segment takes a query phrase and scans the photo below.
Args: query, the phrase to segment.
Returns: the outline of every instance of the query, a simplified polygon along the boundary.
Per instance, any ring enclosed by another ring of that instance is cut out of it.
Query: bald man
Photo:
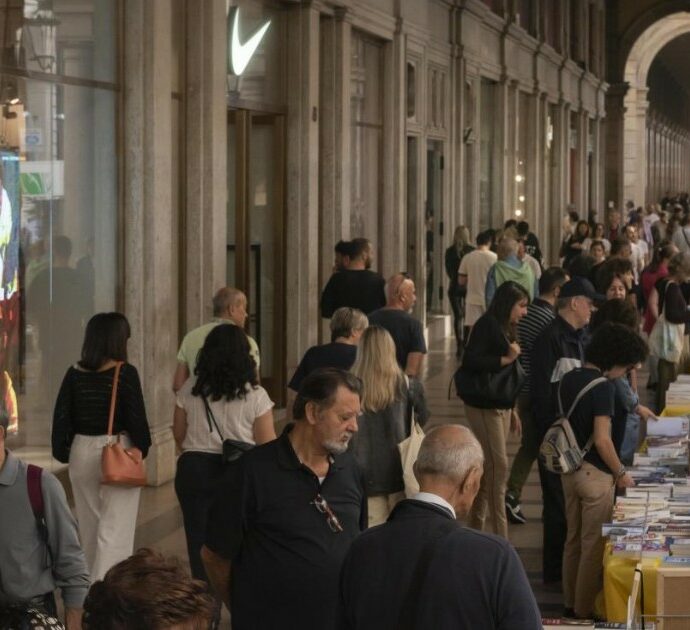
[[[194,371],[199,351],[203,345],[208,334],[214,327],[220,324],[234,324],[243,329],[247,318],[247,299],[243,291],[230,287],[223,287],[215,295],[213,299],[213,319],[209,322],[188,332],[185,336],[180,346],[177,357],[178,362],[173,381],[173,389],[176,393]],[[258,345],[254,339],[247,334],[250,349],[250,353],[256,363],[257,377],[260,373],[260,358]]]
[[[503,538],[464,527],[455,521],[467,516],[478,491],[483,470],[482,448],[470,430],[460,425],[444,425],[430,430],[422,444],[414,469],[421,491],[412,498],[399,502],[386,523],[362,533],[353,543],[345,559],[341,573],[338,625],[339,630],[384,630],[442,628],[480,628],[484,630],[542,630],[540,614],[521,562],[512,546]]]
[[[406,274],[400,273],[392,276],[386,284],[386,306],[373,312],[369,316],[369,324],[383,327],[390,333],[394,340],[396,348],[396,356],[398,363],[408,376],[418,377],[421,371],[422,362],[427,350],[421,322],[409,314],[416,302],[416,294],[414,281]]]

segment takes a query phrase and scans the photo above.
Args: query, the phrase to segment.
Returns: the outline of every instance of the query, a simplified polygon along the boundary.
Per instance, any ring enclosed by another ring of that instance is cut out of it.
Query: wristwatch
[[[625,466],[621,464],[621,466],[615,475],[615,480],[617,481],[626,474],[627,471]]]

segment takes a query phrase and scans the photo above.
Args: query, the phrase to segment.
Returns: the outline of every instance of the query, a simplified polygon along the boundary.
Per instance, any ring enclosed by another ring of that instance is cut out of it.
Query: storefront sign
[[[235,7],[230,9],[228,17],[228,29],[231,35],[231,39],[229,47],[229,65],[232,73],[239,76],[243,73],[256,51],[271,23],[270,19],[262,26],[243,44],[240,41],[239,31],[240,13],[239,7]]]

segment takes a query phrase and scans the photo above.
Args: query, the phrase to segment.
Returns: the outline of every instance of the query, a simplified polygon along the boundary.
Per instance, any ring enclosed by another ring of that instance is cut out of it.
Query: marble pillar
[[[288,29],[287,48],[289,75],[287,80],[290,87],[288,94],[286,179],[287,183],[286,252],[287,267],[286,278],[286,294],[290,297],[285,330],[290,332],[286,340],[286,358],[288,375],[296,368],[304,350],[317,342],[320,317],[315,297],[320,295],[318,267],[318,233],[319,115],[319,25],[320,15],[318,9],[310,4],[301,4],[288,7]]]
[[[605,197],[607,205],[612,202],[615,206],[620,208],[624,202],[624,183],[623,179],[624,167],[624,118],[625,112],[624,99],[627,89],[627,83],[618,83],[610,86],[605,98],[606,108],[606,140]]]
[[[170,426],[173,403],[171,381],[175,368],[177,317],[177,289],[173,275],[173,229],[171,153],[171,6],[169,0],[126,0],[124,8],[124,105],[123,138],[124,274],[124,296],[125,312],[131,323],[132,335],[129,344],[129,360],[139,369],[153,442],[146,464],[150,483],[157,486],[174,476],[175,449]]]
[[[185,329],[182,333],[209,320],[212,315],[212,297],[217,290],[226,284],[227,194],[227,108],[225,99],[227,74],[227,33],[225,4],[221,2],[188,2],[187,7],[187,50],[185,86],[185,188],[186,192],[183,242],[185,246],[181,268],[184,272]]]

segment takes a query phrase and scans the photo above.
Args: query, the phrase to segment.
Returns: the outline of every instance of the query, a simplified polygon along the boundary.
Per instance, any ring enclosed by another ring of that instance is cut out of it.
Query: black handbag
[[[221,432],[208,402],[204,396],[202,396],[206,412],[207,419],[209,426],[209,433],[215,428],[222,440],[222,459],[224,464],[230,464],[236,461],[246,452],[252,449],[255,445],[250,443],[229,438],[224,438]]]
[[[496,372],[475,372],[464,370],[461,366],[455,373],[454,378],[457,395],[466,403],[481,408],[510,409],[514,406],[517,397],[525,382],[526,374],[520,362],[518,359]]]

